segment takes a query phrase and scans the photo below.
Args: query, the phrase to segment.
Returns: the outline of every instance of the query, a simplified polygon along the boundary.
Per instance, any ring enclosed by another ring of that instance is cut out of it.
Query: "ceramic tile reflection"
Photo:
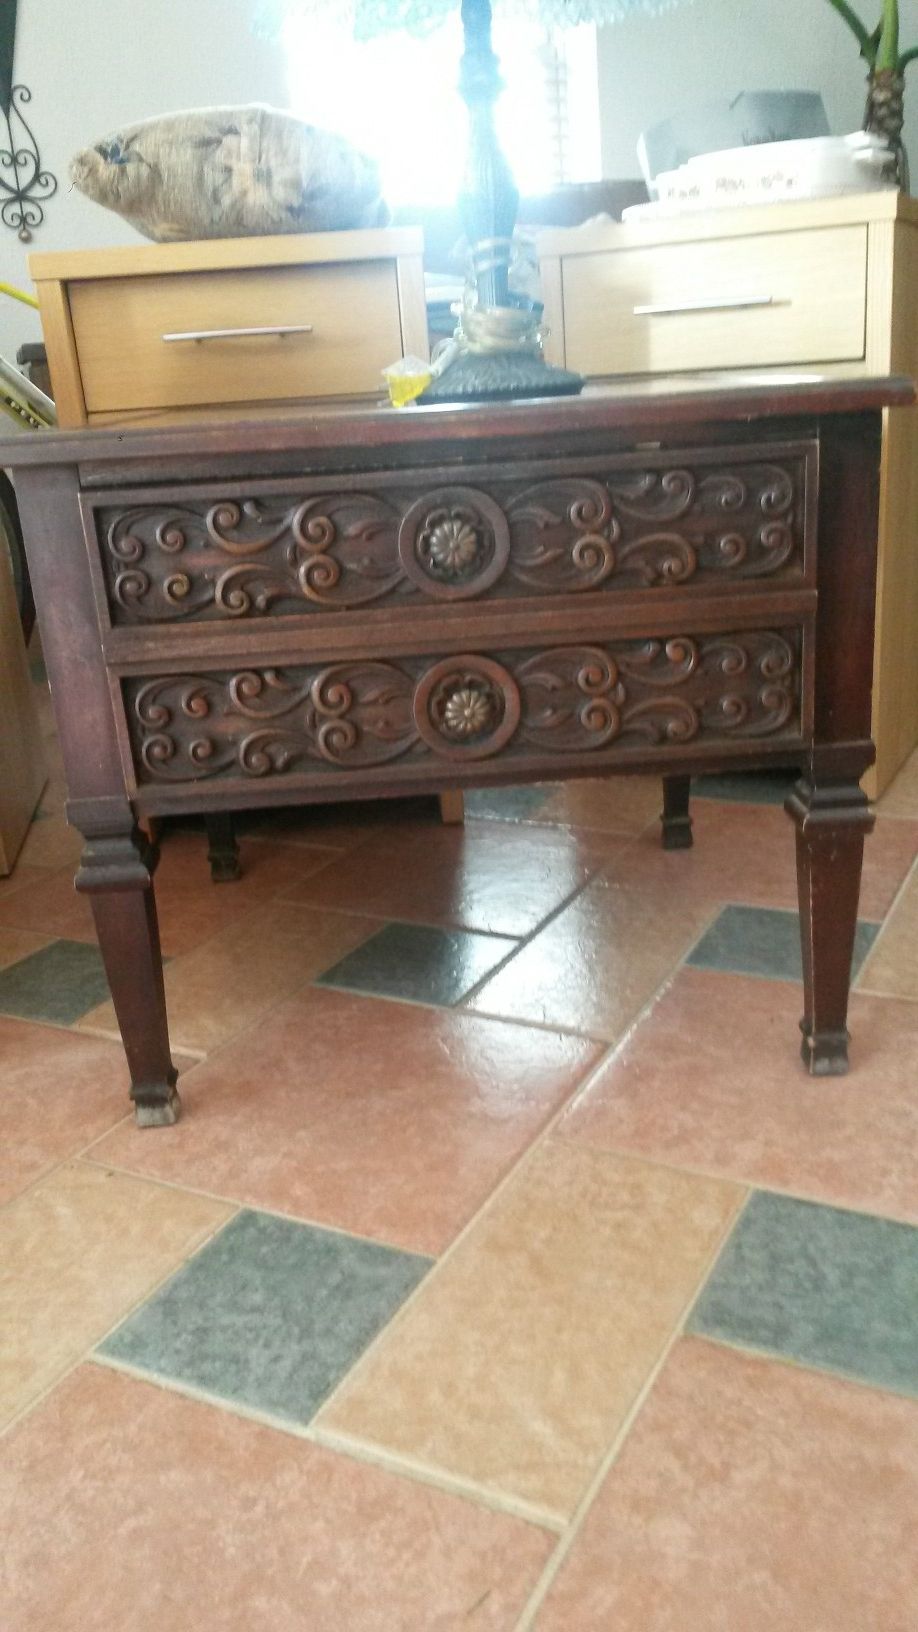
[[[320,976],[320,984],[378,995],[440,1005],[455,1005],[515,949],[517,942],[511,939],[410,924],[390,923]]]

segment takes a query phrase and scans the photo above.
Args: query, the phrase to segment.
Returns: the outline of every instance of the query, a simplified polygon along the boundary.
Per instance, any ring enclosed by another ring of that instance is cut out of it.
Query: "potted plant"
[[[897,154],[899,179],[903,190],[908,191],[908,166],[902,139],[904,108],[904,76],[907,65],[918,56],[918,44],[904,51],[900,49],[898,0],[882,0],[882,14],[879,22],[871,33],[847,0],[828,0],[854,34],[858,42],[860,53],[868,64],[868,93],[863,127],[885,137]]]

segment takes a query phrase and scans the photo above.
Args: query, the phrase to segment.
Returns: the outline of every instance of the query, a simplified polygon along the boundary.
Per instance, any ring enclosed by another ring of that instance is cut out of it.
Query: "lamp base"
[[[421,403],[451,403],[507,400],[579,394],[585,382],[580,375],[548,364],[530,351],[505,351],[488,354],[463,352],[428,385],[417,400]]]

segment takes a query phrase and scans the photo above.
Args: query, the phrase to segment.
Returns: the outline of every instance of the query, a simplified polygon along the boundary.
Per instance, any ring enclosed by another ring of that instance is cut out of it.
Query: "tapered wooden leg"
[[[181,1106],[175,1086],[178,1074],[171,1060],[158,926],[152,881],[155,853],[136,828],[121,832],[88,835],[76,881],[76,888],[89,894],[102,956],[129,1066],[136,1121],[139,1126],[160,1126],[176,1122]]]
[[[691,779],[687,776],[664,776],[663,781],[663,810],[660,818],[662,827],[662,847],[667,850],[689,848],[693,845],[692,822],[689,811]]]
[[[445,825],[464,825],[464,796],[462,790],[449,790],[440,793],[439,798],[441,822]]]
[[[240,876],[241,870],[233,815],[229,812],[205,814],[204,821],[208,842],[208,856],[212,883],[236,881]]]
[[[787,808],[796,824],[797,872],[804,982],[804,1003],[802,1057],[811,1075],[842,1075],[848,1070],[848,1045],[847,1014],[858,907],[864,839],[874,820],[866,797],[856,783],[816,784],[803,778],[787,801]]]

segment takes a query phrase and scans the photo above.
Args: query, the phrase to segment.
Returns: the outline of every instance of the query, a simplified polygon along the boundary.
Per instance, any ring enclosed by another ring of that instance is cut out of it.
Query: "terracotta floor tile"
[[[676,1346],[607,1478],[535,1624],[538,1632],[616,1628],[625,1632],[835,1632],[914,1632],[918,1595],[918,1405],[862,1387],[689,1339]]]
[[[8,896],[0,889],[0,927],[25,929],[51,937],[95,944],[96,936],[87,896],[77,893],[74,887],[74,867],[69,866],[53,871],[43,868],[23,869],[19,888],[11,889]],[[19,872],[18,867],[10,882],[15,885]]]
[[[568,906],[517,953],[473,998],[468,1006],[478,1012],[562,1027],[616,1041],[702,933],[716,911],[710,900],[684,899],[652,882],[634,888],[627,880],[625,859],[615,876],[595,878]]]
[[[855,994],[850,1007],[851,1071],[845,1078],[809,1078],[800,1062],[797,1025],[801,1010],[800,988],[787,984],[684,968],[650,1013],[560,1122],[559,1134],[596,1146],[631,1152],[818,1199],[909,1219],[918,1218],[915,1154],[918,1144],[918,1096],[914,1093],[918,1052],[918,1006]]]
[[[7,929],[0,929],[0,969],[6,968],[51,944],[51,938],[27,930]]]
[[[0,1204],[33,1182],[44,1170],[83,1148],[128,1114],[128,1072],[121,1045],[78,1036],[63,1030],[0,1017]]]
[[[539,813],[539,820],[553,822],[577,828],[636,834],[658,821],[662,805],[662,781],[658,777],[622,776],[609,778],[570,781],[549,786],[548,796]],[[655,832],[658,838],[660,829],[657,825]]]
[[[908,817],[918,820],[918,750],[915,750],[892,783],[881,797],[877,804],[878,814],[901,817]]]
[[[857,984],[859,990],[918,1001],[918,870],[912,876],[880,932],[880,936],[862,968]]]
[[[182,1092],[186,1114],[175,1128],[150,1133],[126,1125],[97,1146],[93,1154],[116,1165],[427,1253],[439,1254],[576,1086],[598,1055],[594,1045],[451,1011],[436,1011],[326,989],[312,988],[274,1009],[265,1023],[243,1034],[191,1073]]]
[[[387,918],[465,928],[510,936],[526,935],[584,883],[601,858],[587,843],[549,828],[520,827],[499,823],[473,822],[464,827],[403,828],[371,840],[352,853],[337,860],[284,896],[315,906],[352,910]]]
[[[172,957],[191,950],[249,911],[300,882],[329,861],[330,850],[244,840],[240,844],[244,875],[236,883],[215,885],[211,882],[204,835],[182,831],[171,834],[163,845],[155,885],[163,954]],[[0,927],[22,928],[65,939],[95,942],[96,937],[88,898],[74,889],[74,866],[54,870],[31,868],[32,877],[8,899],[0,894]]]
[[[738,1187],[550,1141],[541,1146],[438,1272],[434,1271],[417,1296],[317,1418],[319,1428],[370,1443],[517,1498],[564,1518],[570,1514],[685,1308],[744,1193]]]
[[[232,883],[214,885],[211,881],[204,834],[180,831],[170,833],[162,846],[155,884],[163,952],[167,956],[178,956],[196,948],[253,909],[308,878],[314,872],[326,866],[332,853],[327,849],[288,845],[283,843],[260,844],[244,838],[240,843],[242,878]]]
[[[83,841],[79,832],[67,823],[62,812],[46,813],[47,789],[40,808],[42,813],[31,824],[19,857],[20,862],[25,865],[58,868],[69,866],[75,870],[82,849]]]
[[[478,1632],[509,1632],[555,1541],[534,1527],[135,1379],[89,1364],[67,1379],[5,1441],[0,1503],[5,1524],[6,1632],[211,1632]]]
[[[273,902],[243,915],[194,950],[174,959],[165,969],[165,984],[172,1045],[207,1052],[257,1021],[284,998],[299,989],[361,943],[379,927],[378,921],[353,915],[323,912],[282,902]],[[87,1030],[119,1035],[113,1005],[107,1001],[87,1013],[79,1024]],[[218,888],[233,891],[232,884]]]
[[[546,824],[619,833],[636,834],[658,817],[662,806],[661,778],[642,776],[621,776],[552,783],[527,784],[519,787],[479,790],[466,797],[468,817],[526,823]]]
[[[0,1328],[4,1335],[0,1359],[0,1419],[20,1410],[106,1333],[115,1322],[233,1212],[224,1204],[153,1185],[85,1163],[74,1163],[54,1171],[0,1212]]]
[[[629,849],[613,859],[605,870],[609,876],[625,877],[650,889],[667,890],[674,905],[696,899],[792,908],[797,907],[794,828],[785,812],[780,807],[719,802],[703,799],[693,802],[694,847],[687,851],[663,852],[657,832],[648,828]],[[860,907],[861,918],[878,922],[888,910],[918,852],[918,822],[881,821],[866,841]]]

